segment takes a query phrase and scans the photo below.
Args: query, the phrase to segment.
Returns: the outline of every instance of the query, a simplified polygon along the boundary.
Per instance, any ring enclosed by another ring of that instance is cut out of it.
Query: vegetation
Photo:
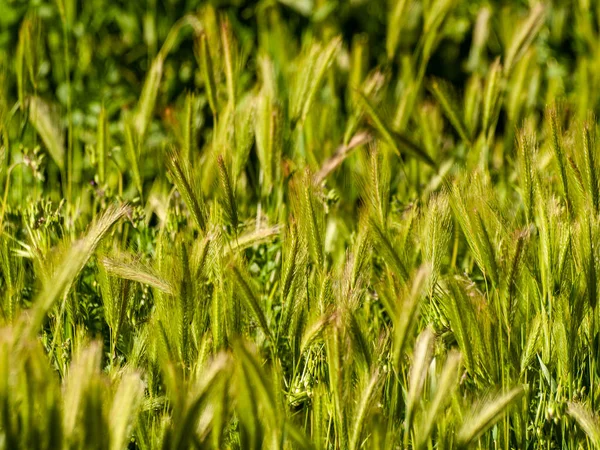
[[[600,448],[600,320],[597,306],[600,293],[600,145],[594,112],[600,108],[600,5],[590,0],[519,1],[399,0],[130,1],[0,0],[0,448],[5,449],[276,449],[438,448],[569,449]]]

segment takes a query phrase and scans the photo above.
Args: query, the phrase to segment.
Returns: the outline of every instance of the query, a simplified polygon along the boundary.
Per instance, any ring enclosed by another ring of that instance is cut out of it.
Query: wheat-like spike
[[[183,28],[187,25],[193,29],[196,36],[200,35],[202,31],[202,27],[196,16],[190,14],[183,17],[173,25],[168,34],[161,49],[154,59],[146,76],[135,112],[132,119],[132,122],[139,139],[144,137],[153,116],[159,89],[163,74],[165,61],[178,38]]]
[[[251,310],[263,331],[266,336],[272,339],[271,332],[265,315],[260,305],[257,297],[253,291],[249,282],[236,264],[233,264],[231,268],[231,273],[236,284],[240,289],[240,295],[245,302],[248,308]]]
[[[559,376],[567,378],[572,366],[572,361],[571,357],[573,349],[573,342],[569,339],[568,330],[570,317],[567,319],[554,322],[552,330],[552,350],[554,359],[556,366],[556,371]],[[558,307],[557,310],[566,316],[568,315],[573,317],[579,324],[582,320],[577,320],[579,315],[568,310],[568,306],[563,304]],[[577,308],[577,305],[573,305],[572,309]],[[583,301],[578,301],[580,305],[584,303]],[[580,297],[584,300],[585,300],[585,297]]]
[[[533,41],[541,27],[545,18],[545,6],[541,1],[533,6],[528,17],[515,34],[507,50],[504,61],[505,61],[505,74],[509,75],[511,72],[514,66],[527,50]]]
[[[117,295],[114,288],[114,283],[104,266],[101,262],[98,266],[98,282],[104,307],[104,316],[107,323],[110,328],[113,329],[117,327],[117,315],[116,311],[117,299],[116,300]]]
[[[322,450],[326,448],[327,434],[327,430],[329,426],[329,415],[327,409],[329,403],[326,398],[327,391],[322,384],[317,384],[314,389],[314,395],[312,405],[311,424],[311,436],[315,450]]]
[[[248,248],[273,241],[280,235],[282,227],[281,225],[274,225],[272,226],[262,227],[258,229],[253,228],[253,229],[245,233],[239,235],[234,243],[231,244],[231,250],[239,252]],[[229,254],[229,249],[225,252]]]
[[[304,331],[307,325],[307,319],[309,311],[308,298],[306,295],[299,295],[294,300],[289,329],[286,336],[289,338],[294,359],[298,360],[300,357],[300,347],[302,340]]]
[[[372,244],[368,238],[368,227],[366,223],[360,227],[360,231],[352,254],[352,268],[350,281],[351,285],[351,289],[355,289],[359,280],[363,279],[370,268],[372,248]]]
[[[315,386],[314,393],[311,418],[311,435],[315,443],[315,450],[324,450],[327,438],[327,430],[329,427],[329,415],[327,409],[329,403],[326,399],[326,394],[327,392],[322,383]]]
[[[111,450],[118,450],[124,448],[129,439],[129,433],[131,428],[135,421],[137,411],[141,403],[144,393],[144,387],[140,375],[134,372],[122,374],[117,390],[114,395],[109,416],[110,438],[110,446]]]
[[[19,40],[16,55],[16,65],[15,70],[17,77],[17,83],[19,91],[19,107],[24,108],[27,100],[25,96],[26,90],[26,83],[25,76],[29,75],[29,81],[35,93],[38,88],[38,79],[40,67],[42,24],[41,18],[35,14],[25,16],[19,31]]]
[[[479,252],[483,258],[484,265],[482,268],[490,277],[493,283],[498,284],[499,280],[499,276],[498,267],[495,254],[495,247],[488,232],[488,228],[484,222],[481,214],[479,211],[475,211],[474,215],[475,223],[473,228],[478,235],[477,239],[480,248]]]
[[[282,308],[282,313],[278,329],[278,334],[283,331],[284,333],[288,330],[297,301],[294,295],[294,282],[301,267],[299,255],[300,247],[300,241],[296,224],[293,221],[290,225],[288,238],[285,242],[290,242],[289,246],[290,250],[285,259],[281,280],[281,293],[280,297]]]
[[[467,66],[471,70],[476,70],[479,65],[486,43],[489,37],[491,28],[490,24],[492,15],[492,8],[489,6],[484,6],[479,10],[474,27],[472,42],[468,59]]]
[[[435,40],[437,31],[452,7],[457,4],[455,0],[437,0],[430,3],[424,12],[424,29],[426,45],[424,46],[431,48],[431,42]],[[426,50],[425,53],[427,54],[432,50]]]
[[[394,271],[401,279],[406,280],[409,278],[408,272],[404,263],[398,254],[388,235],[381,227],[377,220],[370,218],[369,223],[370,235],[374,241],[374,245],[382,254],[384,260]]]
[[[297,272],[298,256],[300,244],[296,222],[292,221],[288,227],[289,251],[285,263],[284,269],[282,273],[281,294],[282,303],[286,301],[290,293],[292,285],[293,279]]]
[[[369,39],[367,35],[362,34],[353,36],[350,49],[350,63],[348,79],[349,97],[347,100],[347,104],[350,108],[355,100],[356,94],[352,89],[361,86],[365,78],[368,64],[369,50]],[[352,129],[352,123],[347,126]],[[344,139],[344,145],[349,141]]]
[[[307,324],[302,337],[299,350],[301,354],[304,354],[308,348],[318,340],[323,334],[329,325],[337,319],[339,313],[335,313],[331,314],[325,314],[317,317]]]
[[[380,152],[373,150],[370,155],[370,160],[369,171],[371,185],[367,188],[371,198],[371,205],[377,214],[379,222],[384,228],[387,222],[389,208],[389,204],[391,181],[391,175],[389,165],[384,160],[385,156],[380,154]]]
[[[584,179],[584,175],[574,159],[571,155],[567,155],[566,158],[568,166],[569,171],[569,175],[571,175],[575,182],[574,185],[575,188],[570,191],[571,196],[573,200],[575,205],[585,205],[588,198],[586,191],[586,182]],[[585,170],[585,166],[583,169]]]
[[[320,45],[316,43],[312,43],[309,48],[304,50],[301,55],[297,58],[298,70],[293,79],[294,81],[292,93],[290,97],[290,116],[293,124],[298,122],[302,114],[303,108],[310,89],[310,84],[317,64],[319,60]]]
[[[195,127],[195,113],[194,109],[195,97],[193,94],[187,94],[184,107],[183,139],[182,157],[190,161],[195,151],[196,144]]]
[[[198,280],[208,279],[218,271],[216,259],[217,238],[213,235],[209,234],[204,239],[195,241],[190,255],[190,269],[193,277]]]
[[[195,223],[201,231],[206,232],[206,217],[203,199],[198,187],[193,184],[192,179],[191,168],[188,161],[184,160],[181,155],[173,150],[168,153],[167,160],[167,166],[173,182],[182,196],[186,205],[189,209]]]
[[[125,204],[119,206],[111,205],[83,237],[73,243],[66,252],[59,268],[42,290],[32,312],[32,318],[28,325],[28,333],[33,336],[42,324],[44,319],[54,304],[65,292],[74,281],[96,249],[102,239],[116,222],[129,212],[129,206]]]
[[[179,254],[177,259],[181,268],[181,278],[179,292],[177,292],[181,311],[181,320],[179,326],[179,337],[181,344],[180,353],[181,361],[184,366],[188,365],[190,330],[193,318],[193,314],[192,303],[194,299],[192,298],[193,292],[190,285],[192,279],[191,274],[187,249],[185,243],[181,242],[178,246]]]
[[[122,281],[110,276],[102,263],[98,263],[98,274],[102,297],[105,319],[110,329],[111,358],[115,356],[115,350],[120,333],[126,318],[128,300],[130,299],[131,283],[127,280]]]
[[[476,373],[476,357],[478,354],[477,349],[481,344],[472,340],[472,334],[475,334],[479,339],[479,333],[477,333],[470,327],[475,324],[472,323],[473,318],[472,307],[470,303],[465,301],[464,295],[460,287],[457,283],[451,280],[448,285],[449,292],[445,293],[444,297],[447,301],[445,304],[446,312],[455,337],[462,354],[465,360],[465,366],[468,372],[473,375]]]
[[[225,347],[227,342],[226,329],[226,321],[225,312],[226,308],[225,304],[227,300],[226,298],[227,292],[225,292],[224,283],[221,281],[217,283],[216,282],[213,294],[211,298],[211,310],[210,319],[211,325],[210,329],[213,339],[213,347],[215,351],[221,350]]]
[[[387,215],[387,198],[384,193],[389,194],[389,179],[385,179],[381,182],[381,165],[378,151],[372,150],[369,155],[369,159],[365,165],[365,171],[366,173],[363,190],[367,192],[365,196],[368,203],[368,210],[369,216],[383,225],[386,225]],[[382,199],[386,200],[382,205],[381,202]]]
[[[598,213],[600,210],[600,200],[598,171],[598,167],[596,157],[596,143],[594,130],[593,126],[588,123],[584,124],[583,137],[583,145],[584,167],[586,175],[586,194],[591,197],[591,202],[595,212]]]
[[[322,276],[321,281],[319,288],[318,295],[318,301],[319,309],[321,313],[325,313],[331,305],[333,305],[335,300],[333,290],[333,281],[331,271]],[[301,262],[305,265],[304,261]]]
[[[413,352],[413,358],[409,374],[409,385],[406,402],[405,421],[409,430],[412,425],[412,422],[415,408],[422,395],[423,390],[427,376],[429,366],[433,356],[433,349],[435,337],[431,329],[427,328],[417,337]]]
[[[285,123],[283,118],[282,109],[276,105],[273,109],[271,119],[269,125],[269,139],[272,143],[269,149],[271,153],[269,157],[270,163],[270,169],[273,182],[280,183],[274,186],[281,188],[281,163],[284,152],[284,133]]]
[[[522,352],[520,364],[520,370],[522,376],[530,366],[531,362],[537,353],[541,342],[540,339],[542,331],[542,323],[540,315],[538,313],[528,326],[529,332],[527,335],[525,344]]]
[[[585,264],[585,269],[587,273],[587,282],[588,298],[590,306],[594,310],[596,306],[598,298],[598,294],[597,263],[596,264],[597,255],[594,234],[592,230],[592,222],[589,218],[586,220],[587,224],[584,234],[587,230],[585,242],[589,245],[586,246],[584,254],[587,255],[587,264]]]
[[[474,136],[476,130],[480,122],[481,116],[482,90],[482,86],[480,80],[476,78],[472,78],[468,82],[465,88],[463,104],[464,118],[464,122],[470,136]],[[430,150],[431,146],[428,146],[427,149],[434,154],[436,149]]]
[[[12,323],[17,316],[18,311],[22,307],[20,294],[26,286],[26,273],[23,263],[23,259],[15,256],[14,249],[10,244],[10,239],[5,236],[0,238],[0,273],[3,279],[4,285],[4,299],[0,300],[0,312],[4,317],[6,324]],[[1,303],[5,300],[5,304]]]
[[[377,370],[370,378],[361,395],[355,415],[354,424],[350,438],[350,450],[356,450],[362,447],[360,439],[366,426],[369,410],[372,406],[376,398],[381,380],[381,375]]]
[[[432,198],[429,203],[422,236],[424,260],[431,264],[432,268],[432,290],[441,273],[443,258],[447,253],[452,234],[453,225],[451,211],[449,204],[448,198],[446,194],[441,194]]]
[[[268,193],[272,191],[273,187],[274,179],[272,155],[273,155],[273,142],[271,138],[273,131],[276,127],[277,115],[274,110],[271,99],[263,89],[258,95],[256,104],[257,112],[257,119],[255,123],[255,129],[257,153],[261,167],[261,183],[263,187],[263,192]]]
[[[574,418],[577,423],[583,430],[591,441],[593,446],[597,449],[600,448],[600,422],[596,414],[595,414],[588,408],[580,403],[574,402],[569,402],[567,411],[570,416]]]
[[[321,225],[316,208],[313,190],[312,178],[309,172],[307,170],[305,177],[306,184],[303,190],[303,213],[308,229],[308,233],[307,238],[311,254],[317,270],[321,271],[324,267],[324,254]]]
[[[484,85],[483,106],[483,119],[482,123],[483,131],[487,136],[490,132],[490,128],[495,124],[500,110],[502,93],[502,68],[499,57],[495,61],[490,68]]]
[[[386,35],[386,50],[388,59],[393,60],[400,42],[401,33],[405,18],[406,10],[409,3],[407,0],[399,0],[395,2],[391,2],[392,11],[388,15],[388,27]]]
[[[452,394],[456,388],[459,382],[461,361],[461,354],[456,351],[450,351],[438,380],[437,387],[433,398],[427,406],[423,414],[422,419],[415,433],[416,439],[416,443],[415,447],[417,450],[426,448],[438,416],[444,407],[451,399]]]
[[[430,267],[424,265],[415,273],[413,277],[410,291],[399,306],[396,312],[397,322],[394,330],[393,359],[394,368],[400,373],[401,369],[400,366],[409,337],[415,326],[419,315],[419,306],[426,282],[431,272]]]
[[[573,212],[572,207],[573,207],[569,190],[569,186],[566,165],[567,163],[563,148],[561,141],[561,132],[558,121],[558,113],[555,109],[551,109],[548,114],[550,123],[552,139],[552,147],[558,166],[566,201],[571,213]]]
[[[234,351],[240,358],[242,365],[244,376],[248,378],[249,384],[256,390],[256,399],[260,401],[262,409],[272,426],[277,425],[277,415],[275,398],[272,390],[262,369],[256,358],[243,343],[237,342],[234,345]]]
[[[219,155],[217,160],[219,173],[219,179],[224,195],[224,200],[225,212],[235,235],[237,231],[239,221],[238,216],[237,205],[233,188],[229,174],[222,155]]]
[[[518,146],[519,168],[520,177],[523,200],[526,210],[526,218],[531,222],[535,216],[533,216],[535,205],[535,176],[533,164],[533,158],[535,143],[533,138],[523,133],[520,133],[518,141]]]
[[[494,283],[498,283],[498,268],[495,254],[496,252],[486,225],[483,220],[481,212],[478,209],[471,207],[470,202],[476,203],[470,198],[465,196],[459,186],[455,184],[451,189],[450,203],[454,212],[454,216],[458,222],[466,238],[475,260],[480,268]]]
[[[93,384],[98,381],[102,354],[102,347],[100,343],[95,342],[81,352],[75,359],[71,366],[68,377],[65,381],[64,396],[63,430],[67,439],[76,440],[77,428],[85,411],[86,401],[91,399]]]
[[[514,388],[507,392],[499,395],[474,407],[461,426],[457,434],[457,444],[462,448],[466,448],[478,438],[482,434],[499,420],[510,406],[522,396],[525,392],[523,387],[519,386]]]
[[[307,93],[302,106],[300,117],[301,124],[305,122],[312,105],[316,96],[316,94],[323,80],[327,70],[341,46],[342,41],[340,37],[336,37],[324,48],[317,61],[317,65],[311,77]]]
[[[273,185],[276,179],[276,172],[274,169],[279,160],[274,160],[274,158],[280,151],[280,132],[282,127],[280,114],[276,103],[277,99],[274,69],[271,61],[265,57],[259,58],[262,80],[262,87],[255,100],[256,119],[254,122],[254,131],[256,138],[257,155],[259,159],[262,172],[261,182],[264,194],[270,193],[273,189]]]
[[[329,365],[328,371],[330,388],[333,406],[333,422],[336,430],[341,433],[338,440],[340,448],[347,448],[349,443],[348,424],[347,418],[344,414],[343,403],[344,405],[344,374],[342,362],[341,334],[338,323],[334,323],[328,336],[325,343]]]
[[[154,60],[146,76],[136,111],[133,120],[133,125],[138,137],[142,138],[145,134],[153,114],[159,87],[162,79],[164,59],[161,53]]]
[[[247,165],[251,149],[255,142],[255,124],[256,116],[255,111],[256,97],[249,95],[241,98],[236,108],[234,120],[236,131],[234,136],[235,144],[235,149],[233,157],[232,169],[231,169],[234,186],[236,186],[241,176]],[[280,157],[277,161],[281,161]]]
[[[345,311],[344,319],[346,331],[351,338],[352,343],[357,355],[359,355],[359,360],[364,366],[366,370],[370,370],[372,363],[371,349],[369,347],[369,340],[355,314],[350,311]]]
[[[509,301],[507,306],[508,318],[508,323],[512,323],[513,313],[514,315],[513,307],[515,306],[514,302],[514,298],[517,287],[517,279],[522,265],[524,252],[529,238],[529,230],[525,229],[517,233],[516,238],[515,250],[513,255],[508,278],[508,287]]]
[[[170,401],[175,400],[177,408],[174,407],[173,420],[170,426],[169,439],[162,444],[168,444],[172,448],[190,448],[198,439],[194,431],[198,425],[203,407],[210,408],[207,404],[211,393],[215,391],[220,383],[230,377],[231,367],[229,356],[221,353],[216,356],[204,369],[194,383],[185,390],[180,387],[182,382],[172,363],[167,365],[168,370],[162,370],[165,374],[169,373]]]
[[[224,52],[225,72],[229,103],[234,106],[236,105],[236,79],[237,75],[235,69],[237,50],[229,21],[226,16],[221,16],[221,31],[222,47]]]
[[[52,116],[50,106],[43,100],[40,97],[34,96],[28,99],[29,120],[40,136],[50,155],[61,170],[64,169],[65,154],[66,154],[64,142],[63,131],[57,122],[56,118]]]
[[[154,270],[132,257],[132,255],[125,253],[118,253],[113,255],[101,257],[101,265],[110,274],[124,279],[133,281],[153,287],[165,293],[170,295],[174,293],[173,288],[168,281],[156,274]]]

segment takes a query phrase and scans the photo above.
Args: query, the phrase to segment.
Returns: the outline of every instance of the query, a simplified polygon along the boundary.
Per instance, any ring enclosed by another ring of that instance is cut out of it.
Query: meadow
[[[477,0],[134,0],[0,0],[0,449],[316,449],[600,449],[600,185],[600,146],[596,114],[600,107],[600,3],[592,0],[515,1]]]

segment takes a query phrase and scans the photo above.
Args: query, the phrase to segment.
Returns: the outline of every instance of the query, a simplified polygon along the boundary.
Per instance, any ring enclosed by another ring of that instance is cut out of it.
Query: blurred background
[[[107,0],[0,0],[0,121],[5,123],[7,139],[33,149],[39,142],[41,122],[28,114],[28,99],[32,97],[58,137],[56,146],[68,148],[49,152],[56,164],[48,165],[48,183],[64,180],[57,167],[69,167],[70,185],[77,186],[93,181],[96,171],[92,148],[96,144],[99,113],[104,108],[111,139],[111,157],[127,179],[127,160],[118,150],[126,143],[126,125],[137,110],[136,138],[146,151],[182,143],[183,118],[187,94],[192,93],[197,146],[200,150],[212,140],[214,125],[200,60],[200,36],[206,36],[213,61],[219,105],[226,104],[227,91],[223,51],[218,24],[226,17],[234,41],[237,111],[258,98],[266,74],[272,71],[277,92],[273,99],[286,113],[299,94],[294,84],[307,70],[307,56],[339,35],[342,41],[331,70],[326,72],[324,88],[317,91],[316,106],[308,119],[318,126],[306,126],[284,146],[283,157],[293,161],[305,161],[316,171],[342,141],[347,142],[358,125],[353,97],[358,88],[368,95],[394,130],[422,143],[429,155],[440,160],[450,158],[468,168],[484,160],[493,175],[501,172],[514,155],[515,132],[527,122],[537,128],[547,105],[564,102],[565,117],[587,118],[590,111],[597,112],[600,100],[600,2],[573,0],[546,2],[511,1],[403,0],[284,0],[246,1],[152,0],[121,1]],[[464,133],[442,117],[449,114],[431,89],[431,81],[440,79],[460,110],[466,129],[475,140],[467,144]],[[163,153],[143,161],[141,178],[151,181],[162,173]],[[484,100],[490,85],[500,93],[498,104],[491,105]],[[249,178],[259,179],[259,168],[250,151]],[[285,122],[286,137],[296,132],[295,118],[288,114],[290,123]],[[493,106],[492,120],[482,126],[483,109]],[[497,60],[503,65],[501,79],[497,87],[492,83],[500,69]],[[149,85],[150,100],[143,99],[145,82]],[[339,178],[347,185],[349,179],[342,170]],[[117,179],[107,185],[116,189]]]
[[[356,0],[273,0],[259,1],[141,0],[131,1],[97,0],[78,1],[74,0],[1,0],[0,5],[0,63],[9,74],[15,70],[13,62],[24,25],[37,33],[31,41],[35,46],[36,70],[32,80],[39,95],[53,98],[62,108],[67,106],[67,96],[64,37],[68,38],[69,67],[74,122],[95,126],[94,121],[101,103],[105,103],[111,113],[131,107],[139,96],[146,73],[174,23],[187,13],[196,12],[210,4],[218,11],[228,15],[245,55],[257,55],[254,51],[261,41],[269,40],[268,50],[278,63],[296,54],[296,47],[311,34],[324,39],[337,34],[342,34],[347,49],[359,43],[366,49],[367,67],[384,66],[394,71],[402,71],[403,56],[414,52],[424,31],[423,11],[436,1]],[[597,82],[598,40],[598,6],[589,0],[547,1],[546,25],[537,38],[530,79],[538,79],[547,96],[532,96],[542,103],[547,99],[572,92],[578,83],[589,89],[588,103],[593,110],[598,106]],[[491,61],[502,53],[515,26],[531,7],[530,2],[522,1],[475,1],[455,2],[451,12],[445,20],[444,33],[431,56],[425,73],[445,78],[463,90],[470,74],[487,70]],[[202,88],[202,80],[194,59],[193,40],[182,37],[167,58],[158,103],[158,112],[164,111],[184,92]],[[397,3],[405,3],[398,45],[393,55],[386,51],[386,41],[393,11]],[[17,99],[16,77],[9,76],[3,83],[3,93],[9,104]],[[255,73],[256,61],[251,57],[245,61],[249,84]],[[474,33],[480,32],[479,45],[474,45]],[[267,23],[271,34],[260,36]]]

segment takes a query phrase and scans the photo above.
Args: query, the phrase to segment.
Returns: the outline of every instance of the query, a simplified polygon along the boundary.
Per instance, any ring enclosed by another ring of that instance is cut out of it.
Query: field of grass
[[[600,349],[600,145],[596,113],[600,107],[600,2],[593,0],[516,1],[476,0],[80,0],[0,0],[0,449],[468,449],[600,449]]]

